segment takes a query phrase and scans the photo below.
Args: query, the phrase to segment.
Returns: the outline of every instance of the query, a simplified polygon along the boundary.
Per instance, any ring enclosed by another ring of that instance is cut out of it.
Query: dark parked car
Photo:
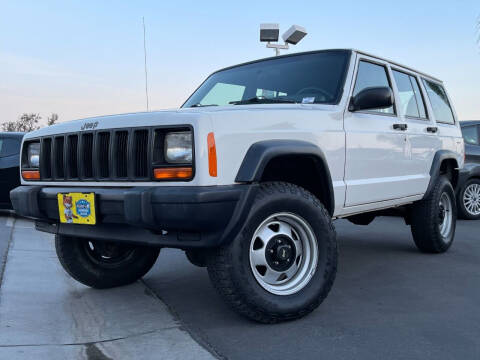
[[[19,156],[22,139],[24,135],[23,133],[10,133],[0,132],[0,209],[11,209],[12,207],[9,194],[11,190],[20,185],[19,162]]]
[[[469,121],[467,122],[462,122],[461,125],[463,136],[465,141],[466,157],[466,161],[464,169],[460,173],[460,181],[457,192],[458,206],[459,214],[463,219],[480,220],[480,121]]]

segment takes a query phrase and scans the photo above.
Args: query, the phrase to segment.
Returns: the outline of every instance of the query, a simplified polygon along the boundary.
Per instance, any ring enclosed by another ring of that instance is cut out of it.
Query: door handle
[[[394,124],[393,127],[394,130],[406,131],[408,129],[408,125],[406,124]]]
[[[427,132],[433,133],[437,133],[438,131],[438,127],[427,127]]]

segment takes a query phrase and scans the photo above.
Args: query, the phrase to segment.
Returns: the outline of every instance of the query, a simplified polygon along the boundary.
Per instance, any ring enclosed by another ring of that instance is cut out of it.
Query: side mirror
[[[367,110],[388,108],[394,105],[394,98],[392,90],[388,87],[369,87],[359,92],[356,96],[352,97],[350,102],[349,109],[351,112],[363,110]]]

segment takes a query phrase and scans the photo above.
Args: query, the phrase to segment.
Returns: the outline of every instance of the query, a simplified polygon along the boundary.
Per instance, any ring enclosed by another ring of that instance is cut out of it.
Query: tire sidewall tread
[[[257,195],[253,206],[243,228],[233,241],[213,251],[208,262],[208,268],[210,277],[214,286],[230,306],[240,314],[256,321],[264,323],[272,323],[299,318],[313,311],[327,296],[334,282],[337,266],[338,253],[335,230],[330,216],[323,205],[310,193],[304,189],[290,183],[272,182],[262,184]],[[300,216],[307,221],[316,235],[319,248],[319,258],[315,273],[306,286],[295,294],[281,296],[272,294],[261,287],[256,280],[250,268],[249,257],[250,242],[255,230],[266,217],[277,212],[290,212]]]

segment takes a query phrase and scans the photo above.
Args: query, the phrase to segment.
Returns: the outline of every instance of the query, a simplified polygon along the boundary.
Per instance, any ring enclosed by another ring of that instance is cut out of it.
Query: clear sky
[[[460,119],[480,119],[480,46],[477,42],[476,24],[479,20],[480,1],[411,0],[395,1],[236,1],[70,1],[45,1],[0,0],[0,122],[15,120],[23,112],[38,112],[45,118],[52,112],[58,113],[62,121],[97,115],[145,110],[142,15],[146,21],[150,101],[151,109],[175,108],[179,106],[212,70],[254,59],[273,55],[273,51],[258,42],[259,23],[278,22],[284,32],[292,23],[304,26],[310,34],[293,51],[304,51],[328,48],[357,48],[383,56],[426,72],[445,81]]]

